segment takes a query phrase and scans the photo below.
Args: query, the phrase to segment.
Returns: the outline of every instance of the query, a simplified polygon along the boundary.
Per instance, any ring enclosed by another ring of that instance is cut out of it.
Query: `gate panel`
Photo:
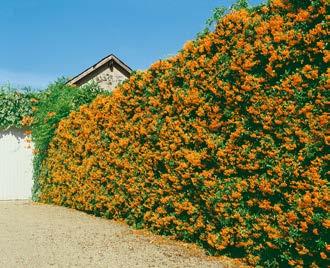
[[[33,166],[32,164],[33,154],[31,146],[26,140],[27,136],[25,135],[23,130],[11,129],[6,131],[0,131],[0,200],[25,199],[31,198],[31,191],[33,183],[32,174],[33,176]]]

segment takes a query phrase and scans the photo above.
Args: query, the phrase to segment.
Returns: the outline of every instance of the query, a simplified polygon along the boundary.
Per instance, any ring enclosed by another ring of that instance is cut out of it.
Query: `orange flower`
[[[24,116],[26,117],[23,117],[21,122],[23,126],[30,126],[33,122],[33,117],[29,116]]]
[[[327,259],[327,255],[323,252],[322,253],[321,251],[320,256],[322,259]]]

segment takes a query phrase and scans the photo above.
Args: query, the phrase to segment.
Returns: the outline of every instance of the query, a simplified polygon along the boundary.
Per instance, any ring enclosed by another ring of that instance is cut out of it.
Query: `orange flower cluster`
[[[31,125],[33,122],[33,116],[24,116],[21,121],[22,126],[31,126]]]
[[[91,105],[85,106],[60,123],[52,142],[39,179],[41,201],[55,203],[111,218],[124,218],[132,225],[200,244],[214,254],[226,254],[243,258],[252,265],[260,263],[266,266],[326,266],[329,253],[329,223],[327,219],[329,196],[327,184],[328,169],[326,164],[329,159],[327,151],[330,141],[327,130],[330,115],[326,111],[329,70],[327,66],[329,59],[326,12],[328,5],[326,0],[306,1],[277,0],[251,10],[243,9],[229,13],[220,20],[215,31],[186,44],[174,58],[154,63],[146,72],[137,72],[110,96],[97,98]]]

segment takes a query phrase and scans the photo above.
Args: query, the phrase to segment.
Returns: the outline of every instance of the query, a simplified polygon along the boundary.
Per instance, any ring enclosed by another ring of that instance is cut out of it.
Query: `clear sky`
[[[120,58],[133,69],[146,69],[153,61],[175,54],[182,46],[186,40],[194,38],[198,32],[205,28],[205,22],[211,15],[214,8],[220,6],[230,7],[236,0],[0,0],[0,31],[1,35],[0,50],[0,84],[9,82],[14,85],[29,86],[40,89],[61,76],[70,77],[74,76],[112,52]],[[262,0],[250,0],[251,5],[258,3]]]

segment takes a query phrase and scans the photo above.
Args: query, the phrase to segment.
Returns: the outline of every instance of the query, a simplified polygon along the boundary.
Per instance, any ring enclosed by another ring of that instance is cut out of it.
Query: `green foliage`
[[[30,91],[29,89],[19,90],[14,89],[9,85],[0,87],[0,129],[7,129],[11,127],[15,127],[19,128],[23,126],[22,123],[22,119],[25,117],[31,117],[33,114],[33,108],[34,102],[36,102],[38,98],[39,93]]]
[[[214,9],[213,12],[212,16],[209,18],[208,19],[206,22],[207,27],[213,28],[217,23],[225,14],[227,10],[225,7],[218,7]]]
[[[248,9],[249,7],[249,5],[247,0],[237,0],[237,2],[236,2],[231,6],[231,10],[233,10]]]
[[[41,95],[37,105],[32,126],[32,139],[34,143],[36,153],[34,159],[34,180],[35,182],[33,192],[34,193],[38,191],[38,180],[37,180],[43,161],[47,155],[48,146],[60,121],[69,115],[71,111],[76,111],[82,105],[90,103],[96,96],[102,92],[102,94],[110,94],[103,91],[95,84],[91,84],[81,87],[74,87],[66,85],[65,79],[59,79],[48,87]]]

